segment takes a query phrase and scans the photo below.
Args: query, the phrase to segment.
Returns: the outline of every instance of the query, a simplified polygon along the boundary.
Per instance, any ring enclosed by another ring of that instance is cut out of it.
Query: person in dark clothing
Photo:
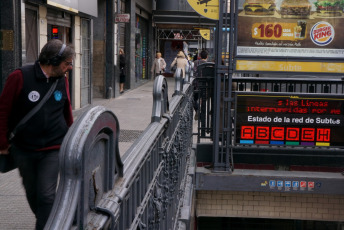
[[[0,98],[0,154],[11,154],[20,173],[30,207],[36,217],[36,229],[43,229],[46,223],[53,205],[56,190],[59,167],[59,149],[65,135],[73,122],[72,110],[69,91],[68,80],[65,75],[68,71],[72,70],[75,53],[73,48],[69,45],[64,44],[59,40],[55,39],[49,41],[42,49],[38,60],[32,65],[27,65],[16,70],[9,75]],[[18,128],[15,136],[9,144],[8,134],[20,121],[25,115],[39,103],[50,88],[57,81],[56,87],[52,94],[44,104],[28,121]]]
[[[124,85],[126,76],[125,75],[125,58],[123,49],[120,49],[119,52],[119,58],[120,74],[120,92],[121,94],[124,93]]]
[[[194,94],[194,101],[193,105],[195,113],[194,119],[197,120],[198,120],[199,99],[199,92],[197,92],[198,88],[198,84],[197,77],[198,77],[197,68],[200,64],[206,63],[208,58],[208,53],[206,50],[202,50],[200,54],[200,57],[201,59],[194,61],[194,67],[193,72],[194,70],[194,77],[197,78],[193,81],[194,91],[196,91]]]

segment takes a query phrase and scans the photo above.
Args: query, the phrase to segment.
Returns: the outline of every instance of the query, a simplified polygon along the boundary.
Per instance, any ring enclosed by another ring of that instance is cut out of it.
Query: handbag
[[[177,60],[176,58],[176,62],[171,68],[171,72],[175,72],[177,68]]]
[[[12,157],[10,153],[8,154],[1,154],[0,157],[0,171],[1,173],[5,173],[10,171],[16,168],[13,157]]]
[[[125,72],[123,66],[120,70],[120,77],[125,77]]]
[[[11,132],[8,139],[10,141],[14,138],[16,133],[18,129],[19,128],[24,124],[38,111],[49,98],[52,94],[56,87],[59,79],[57,79],[50,88],[49,90],[40,102],[27,114],[22,119]],[[3,173],[9,172],[17,167],[15,164],[14,160],[10,152],[7,154],[0,154],[0,172]]]

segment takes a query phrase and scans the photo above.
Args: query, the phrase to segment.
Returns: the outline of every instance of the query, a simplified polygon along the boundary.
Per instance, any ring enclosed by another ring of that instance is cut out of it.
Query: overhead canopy
[[[175,24],[192,25],[195,27],[210,27],[208,26],[214,27],[216,24],[216,20],[212,20],[199,15],[199,14],[195,12],[185,11],[153,11],[153,17],[154,23],[158,25],[159,24]]]
[[[97,7],[97,0],[72,0],[74,1],[66,0],[47,0],[47,4],[50,5],[60,8],[65,9],[65,10],[77,13],[79,12],[87,14],[93,16],[97,17],[97,12],[98,14]]]

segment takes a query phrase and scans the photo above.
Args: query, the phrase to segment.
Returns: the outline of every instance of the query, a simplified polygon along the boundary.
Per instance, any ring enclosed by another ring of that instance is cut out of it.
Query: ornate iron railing
[[[81,116],[70,129],[63,143],[61,150],[60,182],[53,209],[45,229],[150,229],[190,229],[191,221],[191,210],[195,160],[192,148],[192,138],[193,90],[187,78],[184,82],[180,75],[181,71],[177,70],[175,94],[169,102],[168,97],[168,90],[167,83],[163,76],[157,77],[154,84],[152,121],[121,159],[118,150],[118,142],[119,126],[115,115],[111,112],[102,107],[95,107]]]

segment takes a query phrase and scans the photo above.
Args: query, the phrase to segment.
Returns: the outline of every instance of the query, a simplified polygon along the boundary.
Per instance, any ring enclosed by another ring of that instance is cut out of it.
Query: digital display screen
[[[344,146],[344,97],[340,95],[309,94],[289,95],[278,93],[236,93],[235,141],[237,145],[270,145],[293,146],[316,147],[335,147]]]

